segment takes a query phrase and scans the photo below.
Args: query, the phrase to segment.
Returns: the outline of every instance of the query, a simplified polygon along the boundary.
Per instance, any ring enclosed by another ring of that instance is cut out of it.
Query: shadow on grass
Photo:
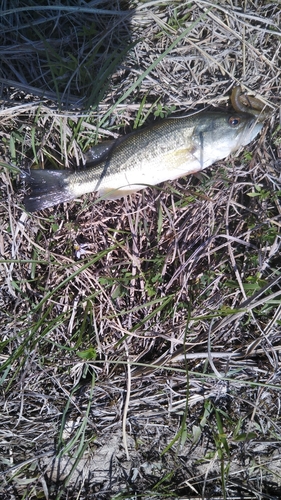
[[[57,101],[60,107],[78,106],[85,109],[98,104],[105,94],[111,77],[115,73],[115,82],[118,86],[118,78],[124,78],[125,70],[120,70],[120,64],[131,46],[130,20],[134,10],[129,10],[127,1],[92,1],[80,6],[70,0],[49,7],[44,3],[31,0],[24,2],[17,0],[11,9],[2,9],[1,15],[0,56],[0,94],[1,98],[11,97],[17,89],[22,99],[26,99],[28,94]]]

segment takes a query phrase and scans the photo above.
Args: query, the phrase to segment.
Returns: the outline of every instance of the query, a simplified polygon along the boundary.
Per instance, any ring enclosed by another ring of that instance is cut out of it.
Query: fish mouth
[[[243,132],[241,144],[242,145],[244,146],[250,143],[258,134],[261,130],[263,126],[263,123],[258,121],[256,117],[251,117],[246,127],[245,126],[245,131]]]

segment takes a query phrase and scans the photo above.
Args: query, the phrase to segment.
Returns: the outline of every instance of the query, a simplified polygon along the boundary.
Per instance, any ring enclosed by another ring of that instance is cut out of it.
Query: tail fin
[[[65,170],[44,170],[40,169],[38,170],[31,170],[30,173],[25,173],[21,176],[27,184],[31,186],[31,194],[25,197],[24,202],[25,208],[28,212],[32,212],[47,208],[63,202],[68,201],[75,197],[69,192],[67,179],[72,173]]]

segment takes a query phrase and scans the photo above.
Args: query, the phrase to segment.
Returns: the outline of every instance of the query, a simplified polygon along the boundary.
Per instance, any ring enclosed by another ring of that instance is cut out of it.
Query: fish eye
[[[235,127],[239,125],[241,121],[240,117],[235,117],[231,116],[228,121],[229,124],[233,127]]]

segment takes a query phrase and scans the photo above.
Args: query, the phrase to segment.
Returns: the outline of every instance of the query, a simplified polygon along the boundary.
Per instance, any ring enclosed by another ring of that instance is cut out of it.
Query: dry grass
[[[37,1],[35,10],[21,10],[21,1],[8,13],[9,6],[2,3],[1,36],[1,205],[0,248],[1,312],[1,498],[5,499],[238,498],[279,498],[281,489],[280,368],[281,309],[280,262],[281,189],[280,176],[281,143],[278,110],[280,99],[280,6],[269,2],[246,2],[245,8],[234,7],[231,1],[211,2],[201,0],[190,2],[90,2],[78,12],[73,2],[60,12]],[[82,162],[85,150],[98,141],[118,136],[171,111],[187,111],[210,106],[228,107],[231,87],[238,82],[272,107],[272,116],[266,123],[258,139],[234,157],[224,160],[205,171],[200,178],[191,177],[143,191],[122,201],[96,203],[94,195],[30,216],[21,208],[25,187],[19,184],[18,169],[33,163],[72,166]]]

